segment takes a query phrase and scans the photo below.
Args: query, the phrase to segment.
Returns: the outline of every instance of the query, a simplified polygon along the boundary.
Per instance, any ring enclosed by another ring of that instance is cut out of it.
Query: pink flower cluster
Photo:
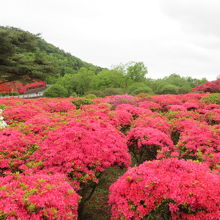
[[[78,208],[79,196],[73,189],[64,176],[59,174],[53,175],[39,175],[25,176],[21,174],[19,175],[17,174],[4,177],[0,177],[0,219],[7,219],[11,220],[16,219],[28,219],[32,220],[51,219],[63,219],[76,220],[78,215],[77,210]]]
[[[31,89],[39,88],[44,87],[46,86],[46,82],[37,80],[31,80],[34,82],[24,84],[24,83],[16,81],[6,82],[0,82],[0,93],[5,93],[16,92],[20,92],[18,93],[22,94]]]
[[[206,84],[199,85],[194,88],[193,87],[193,91],[207,92],[214,93],[219,93],[220,91],[220,79],[217,79],[217,80],[205,83]]]
[[[32,100],[15,98],[11,99],[5,98],[0,100],[0,104],[4,109],[2,114],[9,127],[0,130],[0,204],[0,217],[11,219],[77,219],[77,202],[80,210],[84,202],[99,184],[102,177],[110,167],[126,168],[131,166],[131,161],[141,166],[129,169],[110,189],[110,203],[112,207],[112,219],[140,219],[146,218],[170,219],[219,219],[219,205],[219,189],[218,184],[220,173],[220,104],[205,104],[202,99],[208,94],[196,93],[179,95],[161,95],[144,98],[133,97],[128,95],[93,99],[95,104],[87,105],[81,105],[78,110],[72,102],[75,98],[41,98]],[[41,190],[36,188],[40,184]],[[56,205],[55,198],[59,198]],[[37,179],[43,179],[41,183]],[[65,192],[71,192],[68,196]],[[197,163],[190,161],[194,159]],[[13,190],[18,193],[13,194]],[[152,162],[144,162],[148,160]]]
[[[59,129],[50,132],[45,140],[40,144],[40,148],[32,156],[31,160],[36,162],[41,162],[37,168],[41,173],[62,173],[66,174],[79,183],[87,183],[88,181],[99,182],[98,176],[103,172],[105,168],[117,166],[122,167],[128,167],[130,163],[130,156],[127,152],[126,139],[107,123],[91,121],[81,123],[73,121]]]
[[[196,162],[180,160],[172,158],[165,160],[157,160],[150,162],[145,162],[139,166],[131,168],[119,179],[110,187],[109,203],[112,207],[112,220],[117,220],[121,219],[128,220],[132,219],[136,220],[148,218],[151,219],[181,219],[196,220],[200,219],[207,220],[211,220],[220,219],[220,211],[219,207],[220,201],[220,187],[219,183],[220,179],[219,175],[212,173],[206,165],[196,163]]]
[[[162,148],[169,149],[170,151],[174,149],[173,143],[171,139],[168,135],[161,131],[157,129],[149,127],[135,127],[137,128],[132,128],[128,133],[127,137],[128,141],[127,143],[130,151],[133,154],[136,161],[139,164],[146,160],[151,160],[156,159],[157,153],[158,150]]]

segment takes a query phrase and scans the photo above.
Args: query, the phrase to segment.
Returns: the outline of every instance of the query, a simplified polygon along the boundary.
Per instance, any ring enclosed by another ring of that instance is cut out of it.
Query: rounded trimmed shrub
[[[66,219],[76,220],[78,216],[77,210],[78,208],[79,195],[74,191],[70,184],[66,181],[64,176],[59,174],[54,175],[35,175],[31,176],[17,175],[9,176],[0,178],[0,219],[28,219],[32,220],[49,219]]]
[[[60,85],[56,84],[50,87],[44,92],[44,96],[47,97],[68,97],[68,93],[67,89]]]
[[[220,203],[220,176],[210,171],[206,165],[190,161],[180,160],[173,158],[159,161],[159,160],[144,163],[139,166],[131,168],[110,187],[109,203],[112,207],[112,213],[111,220],[115,220],[122,219],[126,220],[135,219],[135,220],[144,219],[148,220],[153,219],[191,219],[196,220],[201,219],[205,220],[216,219],[220,219],[219,205]]]

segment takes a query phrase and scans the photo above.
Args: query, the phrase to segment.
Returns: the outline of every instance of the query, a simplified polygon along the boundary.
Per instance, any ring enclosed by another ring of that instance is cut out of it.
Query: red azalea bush
[[[39,88],[44,87],[46,86],[46,82],[37,80],[34,80],[30,83],[28,83],[24,84],[20,82],[16,81],[6,82],[0,82],[0,93],[5,93],[16,92],[20,92],[18,93],[22,94],[31,89]]]
[[[0,177],[0,218],[12,220],[13,219],[28,219],[32,220],[49,219],[68,219],[70,220],[77,219],[78,215],[77,211],[78,207],[79,196],[73,189],[69,183],[65,180],[65,176],[57,174],[49,176],[47,175],[37,175],[29,176],[19,175],[15,175],[4,177]]]
[[[150,109],[146,109],[132,105],[128,104],[120,104],[122,105],[118,105],[116,108],[116,110],[123,110],[128,112],[131,113],[133,118],[135,119],[141,115],[154,115],[154,114]]]
[[[168,110],[171,111],[187,111],[187,108],[185,106],[181,105],[168,105]]]
[[[112,207],[112,220],[117,220],[122,219],[127,220],[132,219],[136,220],[143,219],[188,219],[193,220],[204,219],[202,220],[220,219],[220,211],[219,207],[220,201],[220,176],[211,172],[207,166],[190,161],[178,160],[173,158],[159,161],[146,162],[137,167],[131,168],[110,187],[109,203]]]
[[[134,127],[149,127],[157,129],[165,133],[169,136],[171,135],[171,125],[167,119],[161,116],[155,114],[155,116],[148,116],[144,115],[136,119],[133,124]]]
[[[29,136],[27,136],[18,131],[14,129],[8,128],[0,130],[0,176],[17,172],[21,172],[21,168],[25,163],[30,156],[37,148],[35,144],[34,139]]]
[[[153,111],[160,111],[161,110],[161,106],[157,103],[150,101],[144,101],[142,102],[138,102],[138,106],[142,108],[149,109]]]
[[[104,98],[104,100],[103,101],[108,103],[112,105],[114,109],[119,105],[123,104],[136,105],[137,105],[137,103],[136,99],[132,96],[126,94],[124,95],[120,95],[112,96]]]
[[[26,121],[22,126],[21,126],[17,128],[23,132],[23,133],[30,134],[30,133],[34,135],[35,136],[35,140],[37,140],[41,142],[47,135],[49,131],[60,128],[61,127],[67,122],[67,118],[66,120],[65,116],[55,114],[55,113],[50,114],[52,113],[43,112],[45,113],[40,113],[27,120]]]
[[[216,124],[220,124],[220,108],[218,109],[214,109],[207,111],[206,112],[204,116],[205,116],[205,120],[210,124],[212,125]]]
[[[193,88],[192,90],[195,91],[205,92],[218,93],[220,92],[220,79],[217,79],[217,80],[205,83],[201,85],[199,85]]]
[[[102,188],[105,181],[110,182],[117,178],[126,169],[112,169],[112,167],[117,168],[129,167],[131,160],[128,150],[133,157],[133,161],[139,164],[146,160],[158,159],[164,161],[169,158],[175,169],[175,175],[171,171],[171,165],[166,167],[163,162],[152,162],[152,164],[158,163],[158,169],[152,176],[161,183],[156,187],[162,191],[146,194],[149,201],[148,206],[153,208],[147,210],[146,219],[171,219],[170,215],[174,219],[212,219],[212,214],[218,219],[218,213],[210,207],[215,203],[210,202],[210,206],[206,207],[208,197],[198,197],[200,189],[190,183],[187,193],[191,188],[196,191],[196,197],[189,196],[196,203],[179,203],[180,196],[186,187],[188,176],[179,164],[187,163],[192,169],[188,174],[194,176],[191,171],[197,172],[192,162],[177,162],[174,158],[199,161],[207,165],[217,173],[220,167],[220,133],[218,96],[212,97],[210,103],[210,95],[196,93],[198,94],[165,95],[143,98],[128,96],[114,96],[95,99],[93,104],[88,105],[80,103],[80,107],[73,104],[74,98],[49,98],[29,99],[5,98],[0,100],[0,105],[3,109],[3,119],[7,121],[8,128],[0,130],[0,175],[14,184],[14,172],[24,176],[26,182],[30,177],[30,183],[36,174],[40,176],[47,175],[64,175],[81,197],[78,209],[79,218],[84,219],[89,216],[82,216],[83,208],[91,205],[88,210],[94,209],[97,204],[89,203],[85,206],[86,201],[91,198],[96,203],[100,198],[95,197],[103,191],[106,196],[107,190]],[[138,185],[140,180],[138,176],[136,180],[128,181],[131,187],[120,194],[117,205],[121,204],[120,196],[126,196],[129,189],[133,194],[132,199],[128,199],[129,206],[124,206],[115,211],[112,219],[117,219],[118,214],[124,213],[124,207],[127,214],[120,218],[125,219],[133,215],[132,219],[141,219],[142,212],[147,206],[142,198],[138,206],[132,201],[138,201],[136,196],[144,192],[142,190],[132,191],[135,187],[133,182]],[[26,218],[37,219],[43,208],[32,209],[26,202],[24,212],[31,215]],[[57,217],[57,212],[54,208],[53,217],[43,216],[39,219],[66,219],[66,217]],[[179,175],[180,171],[185,178],[177,179],[178,186],[172,182],[172,176]],[[18,216],[3,215],[0,208],[0,218],[14,219]],[[159,195],[163,195],[163,191],[166,195],[160,201]],[[154,183],[146,188],[154,189]],[[41,197],[39,190],[34,196]],[[62,178],[59,184],[66,184]],[[7,199],[7,208],[11,204]],[[209,194],[215,193],[212,188]],[[197,202],[204,198],[205,202]],[[112,176],[115,171],[118,176]],[[179,194],[169,194],[172,191]],[[114,104],[115,110],[109,103]],[[10,197],[16,201],[21,200]],[[148,172],[154,172],[150,168]],[[98,190],[93,194],[97,186]],[[115,204],[116,198],[111,204]],[[33,212],[29,213],[29,207]],[[194,178],[199,180],[200,176]],[[200,210],[198,203],[202,206]],[[75,215],[69,218],[74,219]],[[142,172],[137,172],[135,176]],[[102,200],[106,200],[103,195]],[[47,215],[51,211],[46,211]],[[207,173],[211,175],[208,169]]]
[[[130,159],[124,137],[120,134],[112,127],[108,123],[90,122],[84,123],[72,122],[59,129],[50,132],[44,142],[40,146],[39,150],[34,153],[32,160],[42,162],[39,168],[43,172],[48,173],[64,173],[69,175],[71,179],[76,180],[80,183],[94,182],[98,182],[99,175],[103,172],[105,168],[113,166],[128,167],[130,163]]]
[[[132,114],[127,111],[123,110],[116,110],[109,113],[109,114],[111,122],[114,126],[119,127],[120,127],[120,129],[125,131],[126,130],[131,126],[133,120],[132,115]]]
[[[164,114],[164,115],[166,118],[172,122],[180,118],[183,119],[191,119],[200,121],[204,121],[205,120],[203,115],[199,114],[198,112],[192,111],[169,111]]]
[[[219,169],[220,167],[219,155],[220,149],[220,133],[212,128],[207,126],[204,124],[199,124],[195,122],[189,120],[189,121],[185,120],[178,123],[180,134],[180,136],[175,149],[174,150],[166,148],[162,148],[160,154],[158,154],[158,158],[164,157],[176,156],[179,158],[198,160],[204,162],[208,164],[210,168]]]
[[[135,127],[137,128],[133,128],[128,132],[127,137],[128,140],[127,143],[130,152],[131,152],[135,159],[138,164],[139,164],[146,160],[151,160],[156,159],[157,153],[159,149],[163,148],[167,148],[172,151],[174,147],[171,138],[161,131],[157,129],[148,127],[147,128],[143,127]]]
[[[8,124],[10,124],[18,122],[24,122],[29,119],[43,111],[40,107],[41,106],[38,106],[30,104],[26,104],[24,105],[14,106],[6,108],[3,112],[3,116],[5,120]]]
[[[74,104],[70,102],[66,101],[61,101],[63,102],[48,102],[46,106],[45,105],[45,110],[47,110],[47,111],[52,113],[53,112],[67,112],[75,110],[76,108]]]

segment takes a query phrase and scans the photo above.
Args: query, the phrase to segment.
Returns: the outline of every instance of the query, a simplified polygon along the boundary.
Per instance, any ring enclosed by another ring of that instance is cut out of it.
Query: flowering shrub
[[[206,84],[199,85],[192,89],[193,91],[208,92],[215,93],[219,93],[220,91],[220,79],[217,79],[217,80],[205,83]]]
[[[212,125],[216,124],[220,124],[220,109],[214,109],[210,111],[208,111],[206,112],[204,116],[205,116],[205,120],[210,124]]]
[[[146,193],[147,207],[144,199],[138,200],[137,197],[146,190],[136,189],[134,183],[139,185],[139,179],[127,183],[132,187],[125,188],[118,198],[114,197],[111,204],[124,207],[115,210],[112,219],[118,219],[119,214],[122,219],[171,219],[204,219],[219,219],[214,205],[207,204],[209,194],[200,197],[200,188],[196,188],[198,184],[188,184],[187,180],[192,177],[199,181],[200,187],[203,182],[208,182],[208,178],[200,180],[199,168],[194,169],[193,162],[175,162],[179,159],[188,160],[192,159],[207,165],[217,174],[220,170],[220,105],[215,102],[204,101],[209,94],[192,93],[180,95],[165,95],[139,98],[126,95],[92,99],[93,104],[80,102],[78,107],[72,103],[76,98],[48,98],[30,99],[4,98],[0,99],[0,108],[4,109],[1,115],[7,123],[7,128],[0,128],[0,170],[1,180],[6,181],[8,185],[15,184],[14,175],[20,176],[30,183],[34,183],[36,175],[41,176],[47,176],[48,184],[54,176],[65,175],[72,187],[81,197],[78,208],[79,219],[85,219],[83,215],[83,207],[86,211],[94,209],[97,201],[106,201],[107,189],[111,182],[118,178],[130,164],[131,160],[130,152],[137,164],[142,163],[146,160],[157,159],[163,161],[172,161],[169,166],[165,167],[164,162],[143,163],[149,165],[159,163],[154,175],[152,169],[147,168],[146,172],[152,172],[152,177],[158,185],[154,189],[154,183],[146,188],[160,190]],[[44,207],[35,205],[33,209],[29,210],[29,202],[19,206],[27,216],[22,219],[73,219],[78,216],[59,216],[58,213],[71,213],[66,211],[69,206],[59,206],[63,211],[53,209],[42,214],[49,207],[49,203],[45,202]],[[18,198],[1,197],[3,191],[0,185],[0,200],[7,202],[0,207],[16,207],[17,201],[23,201],[22,196]],[[14,215],[14,210],[10,212],[0,209],[0,219],[18,219],[22,215]],[[121,196],[125,199],[130,189],[132,199],[127,200],[128,206],[121,202]],[[68,183],[64,178],[51,185],[57,186]],[[192,192],[196,196],[182,197],[185,188],[188,193]],[[182,168],[183,163],[187,163],[191,170],[189,172]],[[203,184],[210,195],[215,197],[215,190],[208,191],[206,185]],[[39,191],[34,195],[40,199],[43,192]],[[143,170],[129,169],[136,170],[134,176],[138,176]],[[67,198],[64,191],[60,198]],[[212,175],[206,167],[206,175]],[[109,208],[103,205],[103,212]],[[92,202],[85,204],[92,197]],[[181,176],[177,179],[171,176]],[[102,198],[94,197],[100,194]],[[42,201],[48,201],[42,196]],[[187,200],[193,199],[191,204]],[[112,108],[111,101],[116,109]],[[48,193],[48,198],[53,195]],[[192,174],[193,170],[198,174]],[[100,188],[106,185],[106,189]],[[10,196],[16,196],[12,192]],[[106,180],[109,183],[103,184]],[[113,169],[126,167],[123,169]],[[62,202],[63,205],[68,203]],[[146,211],[145,215],[141,215]]]
[[[8,94],[12,92],[20,92],[18,93],[22,94],[31,89],[44,87],[46,86],[46,82],[37,80],[33,80],[33,82],[32,83],[28,83],[24,84],[20,82],[16,81],[6,82],[0,82],[0,93],[4,93]]]
[[[17,172],[21,172],[21,168],[29,157],[37,148],[38,147],[34,144],[34,140],[30,137],[25,135],[20,132],[10,128],[5,128],[7,129],[2,129],[0,132],[0,176]]]
[[[169,111],[165,113],[165,117],[172,122],[180,118],[183,119],[191,119],[200,121],[204,121],[204,116],[198,113],[199,112],[189,111]]]
[[[68,182],[65,181],[65,177],[59,174],[50,176],[44,175],[37,175],[31,176],[15,175],[4,177],[0,177],[0,219],[29,219],[33,220],[48,219],[74,219],[76,220],[78,215],[77,212],[79,196],[73,189]]]
[[[75,105],[73,103],[69,102],[61,101],[63,102],[48,102],[46,107],[45,107],[47,111],[52,113],[53,112],[65,112],[72,111],[76,109]]]
[[[120,127],[121,129],[121,130],[125,131],[129,128],[130,128],[131,125],[133,120],[132,115],[132,114],[127,111],[123,110],[115,110],[115,111],[108,113],[110,114],[110,118],[113,125],[117,127]]]
[[[61,127],[66,123],[66,119],[64,116],[58,115],[54,113],[52,114],[48,113],[44,112],[46,113],[40,113],[27,120],[26,121],[21,127],[19,127],[17,128],[23,132],[23,133],[30,134],[28,133],[34,134],[35,139],[39,141],[42,141],[47,135],[50,130],[53,130]]]
[[[187,108],[185,106],[181,105],[168,105],[168,110],[171,111],[187,111]]]
[[[207,220],[220,218],[219,206],[220,202],[220,184],[219,186],[220,176],[213,173],[209,170],[207,166],[190,161],[178,160],[173,158],[159,161],[146,162],[137,167],[131,168],[110,187],[109,203],[112,207],[112,220],[121,219],[127,220],[132,219],[136,220],[141,219],[202,219]]]
[[[139,164],[146,160],[151,160],[156,159],[157,153],[158,150],[163,147],[163,148],[167,148],[171,150],[173,150],[174,147],[171,139],[164,133],[157,129],[148,127],[147,128],[143,127],[135,127],[137,128],[132,128],[128,133],[128,137],[127,135],[128,140],[127,142],[130,153],[131,152],[135,159],[138,164]]]
[[[217,133],[214,129],[210,128],[204,124],[199,124],[192,121],[186,120],[184,121],[179,121],[178,126],[179,126],[180,136],[174,151],[172,149],[164,148],[161,149],[161,154],[158,154],[158,158],[166,156],[176,156],[179,158],[198,160],[204,162],[208,164],[210,168],[220,169],[219,153],[220,151],[220,133]]]
[[[208,95],[202,98],[201,101],[206,104],[220,104],[220,93],[214,93],[209,95]]]
[[[10,124],[17,122],[24,122],[29,119],[41,112],[42,112],[42,108],[41,110],[39,106],[38,106],[30,104],[25,104],[27,105],[22,105],[14,107],[14,106],[7,108],[3,111],[3,117],[4,117],[6,122]]]
[[[145,115],[143,114],[150,115],[154,115],[154,114],[151,110],[147,109],[143,109],[143,108],[128,104],[120,104],[122,105],[118,105],[116,108],[116,110],[123,110],[127,111],[133,115],[131,116],[135,119],[141,115]]]
[[[142,101],[144,102],[139,102],[138,105],[139,107],[152,110],[153,111],[157,111],[161,110],[161,106],[157,103],[150,101]]]
[[[166,118],[163,117],[155,114],[155,115],[148,116],[144,115],[136,119],[133,124],[135,128],[136,127],[149,127],[157,129],[163,132],[169,136],[171,135],[171,126]]]
[[[125,143],[125,139],[112,127],[105,123],[91,122],[83,123],[73,122],[61,128],[50,132],[46,139],[40,146],[39,150],[35,152],[32,159],[35,161],[42,161],[41,169],[47,173],[64,173],[69,175],[73,180],[77,180],[79,183],[98,182],[99,175],[103,172],[105,168],[112,166],[127,167],[130,163],[130,157],[127,151],[127,147]]]

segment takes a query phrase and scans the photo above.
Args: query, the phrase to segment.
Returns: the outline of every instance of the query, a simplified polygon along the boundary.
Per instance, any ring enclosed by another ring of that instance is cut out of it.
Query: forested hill
[[[7,80],[22,80],[27,81],[33,79],[40,79],[45,81],[52,82],[58,77],[63,76],[67,73],[72,74],[76,73],[81,67],[91,68],[94,72],[98,72],[102,70],[102,68],[85,62],[69,53],[67,53],[42,39],[39,34],[35,35],[31,33],[17,28],[11,27],[4,27],[0,26],[0,81]]]

